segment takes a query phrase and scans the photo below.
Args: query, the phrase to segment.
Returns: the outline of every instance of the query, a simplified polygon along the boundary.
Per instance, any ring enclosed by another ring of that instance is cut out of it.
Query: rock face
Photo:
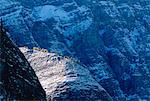
[[[46,92],[47,96],[47,100],[58,101],[103,101],[112,101],[112,99],[111,97],[100,84],[96,81],[94,79],[91,75],[89,71],[89,70],[84,67],[77,61],[68,57],[64,57],[59,55],[55,53],[45,53],[40,51],[28,49],[28,48],[23,47],[19,49],[24,53],[26,57],[29,61],[33,67],[36,72],[37,76],[38,76],[40,81]]]
[[[27,61],[24,56],[20,51],[8,37],[5,32],[0,32],[0,100],[2,101],[6,101],[6,100],[10,101],[17,100],[31,100],[46,101],[46,97],[45,92],[42,87],[34,71]]]
[[[27,46],[31,48],[35,46],[47,49],[51,52],[70,56],[79,60],[81,64],[86,66],[86,68],[90,73],[91,77],[100,85],[104,88],[115,101],[134,100],[150,100],[150,44],[150,4],[149,0],[82,0],[19,0],[1,0],[0,2],[1,8],[0,17],[4,18],[6,28],[11,31],[10,36],[18,46]]]

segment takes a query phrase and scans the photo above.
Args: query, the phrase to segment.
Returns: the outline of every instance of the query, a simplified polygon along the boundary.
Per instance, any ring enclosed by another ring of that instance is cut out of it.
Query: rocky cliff
[[[2,31],[0,31],[0,100],[2,101],[6,101],[25,100],[34,100],[45,101],[46,99],[45,91],[43,89],[34,71],[27,61],[23,54],[21,52],[8,37],[6,32]]]
[[[13,0],[0,0],[1,9],[0,15],[5,21],[5,26],[11,31],[10,36],[18,46],[27,46],[30,48],[34,47],[34,46],[47,49],[51,52],[53,52],[75,58],[81,62],[90,73],[92,77],[98,84],[102,86],[115,101],[132,100],[138,101],[139,100],[150,100],[150,91],[149,93],[150,85],[150,42],[150,4],[149,0],[84,0],[20,0],[21,1]]]
[[[82,66],[82,64],[80,64],[80,62],[72,58],[62,56],[58,54],[54,53],[47,53],[36,50],[29,49],[25,47],[20,48],[21,52],[22,51],[33,67],[43,87],[46,92],[47,98],[48,101],[50,100],[55,101],[93,101],[112,101],[112,99],[110,95],[108,93],[91,75],[88,69]]]

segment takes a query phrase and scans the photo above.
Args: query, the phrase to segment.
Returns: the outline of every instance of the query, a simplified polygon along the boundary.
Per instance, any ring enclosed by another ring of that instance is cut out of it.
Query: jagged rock
[[[91,72],[91,76],[112,96],[115,101],[122,101],[124,98],[125,100],[132,99],[149,100],[150,92],[149,93],[150,85],[150,58],[150,25],[149,0],[93,0],[27,0],[29,1],[23,0],[1,0],[0,5],[1,5],[0,10],[1,10],[0,15],[5,21],[5,27],[11,31],[10,36],[18,46],[27,46],[31,48],[35,46],[48,49],[51,52],[62,53],[60,54],[71,56],[81,61],[81,64],[86,65],[86,68]]]
[[[24,53],[26,57],[29,61],[33,67],[36,72],[37,76],[38,76],[41,83],[45,90],[47,95],[47,99],[49,100],[64,101],[93,101],[91,100],[98,101],[112,101],[112,99],[105,89],[100,85],[98,83],[96,80],[94,80],[89,71],[89,70],[84,67],[77,61],[68,57],[64,57],[59,55],[55,53],[45,53],[40,51],[28,49],[28,48],[23,47],[19,49]]]
[[[3,101],[22,100],[34,100],[45,101],[46,99],[45,91],[43,89],[34,71],[27,61],[23,54],[21,52],[17,47],[9,38],[6,33],[7,32],[1,31],[0,34],[0,100]]]

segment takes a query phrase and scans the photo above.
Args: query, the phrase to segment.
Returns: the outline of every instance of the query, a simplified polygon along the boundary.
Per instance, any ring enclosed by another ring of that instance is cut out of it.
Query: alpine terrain
[[[8,53],[13,55],[16,62],[21,60],[19,59],[17,54],[21,54],[23,53],[26,59],[21,55],[26,64],[22,64],[22,69],[26,67],[27,63],[26,58],[32,67],[28,66],[35,71],[36,75],[34,73],[27,73],[21,78],[26,78],[29,82],[33,82],[33,92],[38,87],[38,91],[34,96],[38,99],[44,100],[44,97],[42,87],[46,93],[47,100],[58,101],[150,101],[150,0],[0,0],[0,18],[2,18],[4,22],[3,24],[8,33],[5,34],[17,45],[14,47],[19,47],[20,51],[16,51],[11,48],[7,48]],[[35,83],[32,77],[36,77],[36,81]],[[12,90],[11,91],[19,93],[18,91]],[[17,70],[16,66],[12,70]],[[9,53],[10,50],[14,53]]]
[[[20,51],[17,46],[16,47],[12,41],[11,41],[7,35],[7,34],[3,28],[2,30],[2,26],[0,26],[1,30],[0,31],[0,101],[7,101],[26,100],[31,100],[46,101],[46,96],[45,92],[40,83],[37,76],[36,76],[34,71],[27,61],[24,56]]]

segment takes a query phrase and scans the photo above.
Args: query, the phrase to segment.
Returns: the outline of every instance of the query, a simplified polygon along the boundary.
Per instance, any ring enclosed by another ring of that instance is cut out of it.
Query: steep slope
[[[18,100],[34,100],[45,101],[46,99],[45,91],[43,89],[34,71],[27,61],[24,56],[20,51],[8,37],[5,31],[0,31],[0,100],[2,101],[9,100],[7,101]]]
[[[64,101],[93,101],[91,100],[98,101],[112,101],[112,99],[109,94],[105,91],[103,87],[98,84],[96,80],[93,79],[90,73],[86,68],[79,64],[79,62],[75,61],[75,60],[68,57],[64,57],[59,55],[55,53],[45,53],[40,51],[28,49],[28,48],[23,47],[19,49],[24,53],[26,57],[29,61],[33,67],[36,72],[37,76],[38,76],[41,83],[45,90],[47,95],[47,99],[49,100]]]
[[[128,97],[135,100],[141,99],[145,100],[149,100],[150,92],[149,93],[150,85],[150,30],[150,15],[149,11],[150,9],[150,5],[149,0],[84,0],[20,0],[1,0],[0,5],[2,5],[0,8],[0,17],[6,18],[5,26],[12,32],[10,36],[15,42],[19,46],[26,46],[31,47],[36,46],[47,49],[51,52],[62,53],[60,54],[71,56],[81,61],[81,64],[86,65],[86,68],[90,71],[91,75],[113,98],[116,101],[128,100]]]

